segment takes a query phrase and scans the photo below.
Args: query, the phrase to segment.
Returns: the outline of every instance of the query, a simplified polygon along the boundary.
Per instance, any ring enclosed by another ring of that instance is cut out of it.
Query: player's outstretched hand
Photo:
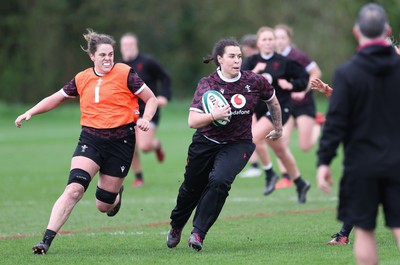
[[[278,130],[274,130],[270,131],[266,137],[266,138],[274,141],[278,139],[282,136],[282,130],[276,131]]]
[[[150,122],[148,120],[141,118],[139,120],[138,118],[137,124],[138,128],[143,131],[148,131],[150,128]]]
[[[17,120],[16,118],[15,123],[16,127],[20,128],[22,125],[22,121],[24,120],[29,121],[32,116],[32,115],[28,113],[25,113],[17,117]]]
[[[331,191],[331,186],[333,185],[332,174],[329,166],[325,165],[320,165],[318,168],[316,177],[318,186],[323,192],[328,193]]]
[[[317,78],[316,78],[311,81],[311,89],[319,92],[326,95],[326,96],[330,96],[331,95],[333,90],[329,85],[325,83],[321,80]]]

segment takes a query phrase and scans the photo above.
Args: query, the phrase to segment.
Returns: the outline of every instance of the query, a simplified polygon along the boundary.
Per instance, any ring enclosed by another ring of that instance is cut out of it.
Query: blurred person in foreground
[[[343,174],[340,184],[338,217],[341,221],[355,225],[355,237],[354,252],[358,264],[378,264],[378,256],[375,235],[376,222],[379,206],[383,206],[386,225],[390,228],[400,248],[400,179],[400,157],[398,153],[400,146],[400,124],[395,113],[398,107],[400,75],[400,57],[396,52],[385,40],[391,33],[391,29],[388,23],[386,13],[380,5],[370,3],[361,7],[353,32],[359,44],[356,54],[346,63],[336,70],[333,81],[333,88],[326,120],[318,152],[318,161],[317,180],[319,188],[325,192],[329,192],[332,184],[331,171],[329,166],[336,153],[339,144],[343,142],[344,150]]]

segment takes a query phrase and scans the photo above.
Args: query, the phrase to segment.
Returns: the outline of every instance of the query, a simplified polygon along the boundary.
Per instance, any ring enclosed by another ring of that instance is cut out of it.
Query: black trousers
[[[211,141],[196,132],[193,137],[193,141],[189,147],[187,164],[184,176],[185,178],[179,190],[176,206],[171,213],[171,226],[175,228],[183,228],[192,214],[193,210],[197,207],[193,223],[194,228],[192,232],[196,232],[204,239],[208,231],[217,219],[225,202],[232,184],[236,176],[245,166],[254,151],[255,147],[251,140],[232,142],[225,144],[218,144]]]

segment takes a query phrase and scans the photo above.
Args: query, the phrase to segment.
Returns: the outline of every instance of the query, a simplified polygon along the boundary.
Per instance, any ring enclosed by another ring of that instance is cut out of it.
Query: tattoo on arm
[[[267,104],[270,114],[271,114],[272,122],[274,126],[275,130],[281,131],[282,129],[282,117],[280,105],[278,101],[276,100],[272,100],[269,102],[264,102]]]

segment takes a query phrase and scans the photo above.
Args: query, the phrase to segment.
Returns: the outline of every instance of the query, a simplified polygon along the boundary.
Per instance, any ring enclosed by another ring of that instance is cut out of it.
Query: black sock
[[[254,162],[256,163],[251,163],[251,167],[254,168],[258,168],[259,164],[258,166],[258,162]]]
[[[282,173],[282,178],[287,178],[285,179],[291,180],[291,179],[288,173]]]
[[[54,231],[47,229],[46,230],[44,234],[42,242],[43,240],[43,244],[44,243],[50,246],[52,242],[52,241],[56,235],[57,233]]]
[[[143,175],[142,172],[138,172],[140,173],[135,173],[136,180],[137,179],[143,180],[141,179],[143,179]]]
[[[298,178],[294,180],[294,182],[296,186],[298,189],[302,189],[306,184],[302,178],[301,177],[300,175]]]
[[[268,184],[268,180],[269,182],[275,174],[275,173],[272,167],[269,169],[265,169],[266,176],[266,180]]]
[[[354,226],[350,224],[344,223],[343,224],[343,225],[339,233],[341,235],[347,237],[349,237],[349,235],[351,232]]]

